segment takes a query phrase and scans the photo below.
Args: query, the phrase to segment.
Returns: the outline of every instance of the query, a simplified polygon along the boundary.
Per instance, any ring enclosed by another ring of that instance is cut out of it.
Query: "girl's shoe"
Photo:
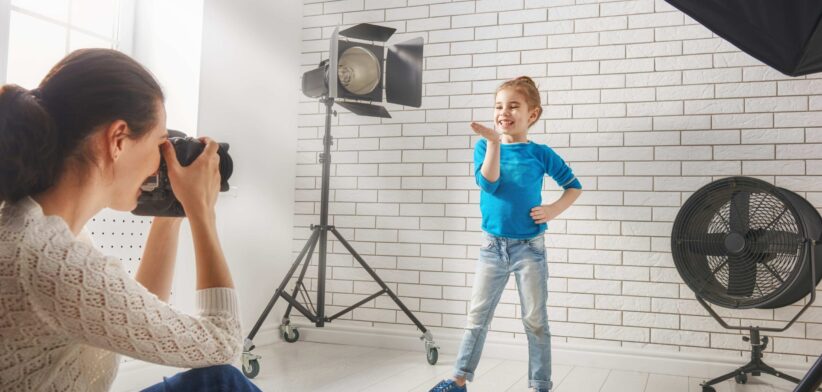
[[[467,392],[467,386],[460,386],[453,380],[443,380],[432,388],[429,392]]]

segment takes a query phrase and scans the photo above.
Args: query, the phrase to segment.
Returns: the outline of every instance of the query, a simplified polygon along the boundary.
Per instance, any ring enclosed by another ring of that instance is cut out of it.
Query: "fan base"
[[[754,327],[750,329],[750,337],[743,336],[743,340],[751,342],[751,361],[736,370],[702,383],[703,391],[710,391],[714,389],[710,386],[734,378],[737,383],[742,384],[747,383],[748,375],[759,376],[763,373],[772,375],[798,384],[800,380],[792,376],[783,373],[766,364],[762,359],[764,351],[768,344],[768,337],[764,336],[760,337],[760,332],[758,328]]]

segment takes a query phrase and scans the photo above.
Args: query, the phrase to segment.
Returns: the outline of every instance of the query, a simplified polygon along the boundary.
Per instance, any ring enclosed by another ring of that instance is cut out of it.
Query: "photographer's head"
[[[71,53],[53,67],[37,88],[30,91],[16,85],[4,85],[0,91],[0,202],[17,200],[42,193],[62,182],[71,181],[64,186],[93,187],[101,203],[118,210],[127,211],[135,208],[141,183],[158,169],[160,158],[159,146],[166,141],[164,98],[160,86],[149,72],[133,59],[117,51],[105,49],[83,49]]]

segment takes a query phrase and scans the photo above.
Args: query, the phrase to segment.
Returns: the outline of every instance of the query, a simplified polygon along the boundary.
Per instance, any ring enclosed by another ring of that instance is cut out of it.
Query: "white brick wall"
[[[742,356],[749,350],[738,334],[721,328],[699,305],[674,268],[668,243],[672,222],[683,201],[699,187],[715,179],[732,175],[755,176],[793,190],[822,207],[822,77],[789,78],[761,64],[662,1],[521,0],[517,1],[380,0],[304,1],[303,68],[308,71],[327,55],[328,39],[334,27],[370,22],[398,28],[394,41],[420,36],[426,40],[423,108],[388,106],[393,118],[386,120],[354,116],[344,110],[333,121],[331,221],[428,327],[457,329],[463,326],[480,238],[479,192],[472,177],[472,148],[477,139],[467,126],[470,121],[490,122],[494,88],[504,79],[524,74],[535,77],[542,92],[545,114],[530,132],[533,139],[554,146],[581,178],[586,192],[549,230],[549,313],[555,341]],[[323,114],[321,105],[303,96],[300,106],[300,133],[294,251],[296,256],[310,233],[309,225],[318,223]],[[328,275],[328,302],[333,312],[379,289],[338,242],[332,241]],[[788,331],[774,336],[768,357],[808,361],[822,351],[822,304],[817,304]],[[409,322],[387,297],[380,297],[336,322],[391,327]],[[492,334],[522,338],[516,287],[510,281],[492,324]],[[776,325],[794,315],[798,305],[776,310],[720,311],[730,325]],[[560,194],[548,177],[543,198],[549,201]]]

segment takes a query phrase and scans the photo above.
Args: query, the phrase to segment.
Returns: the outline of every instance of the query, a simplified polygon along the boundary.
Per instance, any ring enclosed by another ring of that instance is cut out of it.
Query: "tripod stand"
[[[762,359],[769,341],[769,337],[760,335],[760,331],[784,332],[812,305],[816,297],[816,270],[815,261],[816,249],[819,244],[818,240],[804,239],[804,245],[811,256],[807,259],[810,263],[810,298],[799,312],[782,328],[748,327],[736,327],[728,325],[706,302],[700,295],[696,295],[697,300],[710,314],[716,320],[726,329],[739,330],[749,330],[750,336],[742,336],[743,340],[751,343],[751,360],[741,367],[731,372],[700,384],[703,392],[715,392],[714,385],[733,378],[737,384],[746,384],[748,380],[748,374],[759,376],[763,373],[771,375],[799,384],[796,391],[809,392],[817,388],[819,384],[816,380],[810,381],[801,380],[781,372],[766,364]],[[815,365],[809,372],[808,376],[822,373]]]
[[[322,186],[320,224],[311,226],[312,233],[286,275],[274,293],[270,301],[245,340],[243,356],[243,373],[251,379],[259,373],[259,356],[251,353],[254,348],[252,341],[280,296],[289,303],[280,327],[283,338],[291,344],[299,339],[299,330],[290,324],[290,316],[292,309],[296,309],[318,327],[323,327],[326,322],[330,322],[383,294],[387,294],[423,334],[420,338],[424,342],[428,364],[436,364],[438,357],[438,347],[433,340],[433,336],[396,295],[336,229],[333,225],[328,225],[329,179],[330,165],[330,147],[333,142],[330,132],[332,109],[334,98],[324,96],[320,100],[326,107],[324,143],[324,151],[320,158],[322,164]],[[379,286],[381,290],[331,316],[326,316],[325,309],[327,238],[329,230]],[[317,306],[313,305],[303,282],[315,248],[319,244],[317,288]],[[284,290],[300,265],[304,264],[291,294]],[[301,304],[297,299],[297,293],[307,302],[310,309]]]

